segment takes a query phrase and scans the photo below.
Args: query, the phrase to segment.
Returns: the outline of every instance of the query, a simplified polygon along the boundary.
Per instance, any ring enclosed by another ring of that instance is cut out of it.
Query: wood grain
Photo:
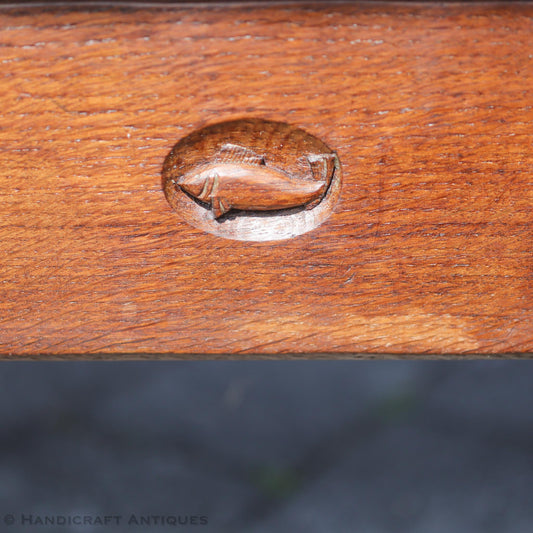
[[[140,8],[92,6],[0,8],[0,352],[4,357],[153,355],[182,357],[188,354],[274,355],[348,354],[526,354],[533,351],[532,175],[533,171],[533,4],[406,4],[325,2],[301,5],[211,5]],[[332,215],[316,230],[285,241],[263,243],[230,241],[195,229],[171,210],[162,191],[161,174],[164,158],[179,139],[210,123],[248,117],[286,122],[308,131],[337,152],[343,167],[342,195]]]

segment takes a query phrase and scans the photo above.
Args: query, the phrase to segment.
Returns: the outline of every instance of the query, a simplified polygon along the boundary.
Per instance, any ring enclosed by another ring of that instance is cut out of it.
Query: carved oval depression
[[[186,221],[197,228],[225,238],[249,241],[266,241],[286,239],[305,233],[319,226],[331,213],[340,195],[341,169],[337,154],[321,141],[303,130],[285,123],[254,119],[243,119],[211,125],[196,131],[179,141],[165,159],[163,170],[163,185],[166,197],[172,207]]]

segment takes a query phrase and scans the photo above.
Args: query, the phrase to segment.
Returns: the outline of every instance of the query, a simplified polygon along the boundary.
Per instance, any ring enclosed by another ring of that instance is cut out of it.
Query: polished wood
[[[533,5],[528,3],[479,4],[319,3],[306,4],[214,5],[155,7],[0,7],[0,352],[5,357],[119,357],[184,357],[188,354],[247,356],[386,354],[525,355],[533,349],[533,191]],[[318,227],[290,239],[262,242],[227,239],[195,228],[169,205],[163,191],[162,172],[165,159],[176,142],[207,125],[245,117],[289,123],[323,141],[339,158],[343,173],[339,199]]]

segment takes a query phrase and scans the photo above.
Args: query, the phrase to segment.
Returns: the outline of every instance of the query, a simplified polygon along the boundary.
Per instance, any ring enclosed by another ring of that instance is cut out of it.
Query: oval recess
[[[217,123],[197,130],[179,141],[166,157],[163,167],[163,186],[166,197],[172,208],[194,227],[225,238],[247,241],[268,241],[292,238],[316,228],[330,215],[340,195],[341,181],[341,167],[337,154],[319,139],[301,129],[285,123],[252,118]]]

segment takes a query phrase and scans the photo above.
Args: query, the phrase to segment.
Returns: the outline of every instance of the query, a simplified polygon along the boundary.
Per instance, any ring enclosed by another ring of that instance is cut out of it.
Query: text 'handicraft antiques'
[[[172,207],[193,226],[223,237],[241,240],[261,241],[285,239],[310,231],[322,223],[332,211],[340,192],[341,170],[337,155],[321,141],[302,130],[283,123],[254,119],[248,119],[216,124],[197,131],[177,143],[166,159],[163,168],[163,184],[166,196]]]

